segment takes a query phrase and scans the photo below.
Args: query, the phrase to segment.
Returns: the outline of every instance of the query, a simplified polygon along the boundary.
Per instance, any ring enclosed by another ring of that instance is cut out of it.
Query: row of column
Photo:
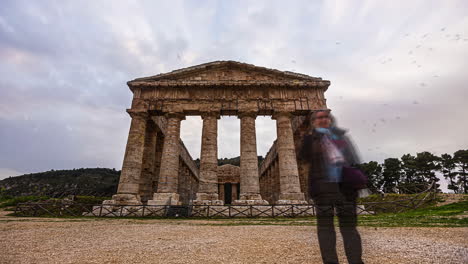
[[[118,192],[109,203],[130,204],[141,204],[141,198],[139,194],[139,184],[142,173],[145,144],[153,142],[144,138],[148,123],[148,113],[130,113],[132,120],[119,184]],[[279,196],[276,204],[295,203],[305,203],[304,195],[301,191],[291,123],[291,114],[286,112],[278,112],[271,117],[276,120],[279,176]],[[152,199],[148,201],[149,205],[169,204],[174,205],[180,204],[180,198],[177,192],[178,187],[180,122],[186,118],[181,113],[168,113],[166,130],[160,162],[158,188]],[[251,112],[239,113],[241,129],[240,177],[240,199],[233,202],[233,204],[269,204],[261,197],[260,189],[255,126],[256,113]],[[199,185],[194,204],[224,204],[218,195],[217,164],[218,160],[217,151],[217,122],[220,117],[218,112],[202,113],[203,124],[200,161]]]
[[[278,160],[276,157],[271,163],[269,167],[260,178],[261,192],[263,198],[272,203],[275,203],[279,198],[280,188],[279,175]]]

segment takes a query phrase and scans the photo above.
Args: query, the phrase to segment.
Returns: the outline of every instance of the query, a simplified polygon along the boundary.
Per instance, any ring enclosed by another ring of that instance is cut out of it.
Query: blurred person
[[[342,172],[343,166],[351,166],[361,163],[350,140],[345,134],[345,130],[337,127],[328,109],[314,112],[310,115],[311,129],[304,137],[302,147],[298,157],[309,164],[308,184],[309,190],[308,196],[313,199],[315,205],[317,218],[317,235],[323,263],[339,263],[336,248],[336,235],[334,225],[334,216],[335,210],[338,217],[340,231],[343,239],[346,256],[349,263],[354,264],[362,263],[362,246],[360,234],[356,228],[357,224],[357,205],[356,201],[360,191],[344,182]]]

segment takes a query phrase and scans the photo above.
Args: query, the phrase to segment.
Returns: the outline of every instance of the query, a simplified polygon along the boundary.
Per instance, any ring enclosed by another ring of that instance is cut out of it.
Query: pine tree
[[[418,178],[423,179],[428,187],[431,182],[435,182],[437,190],[440,191],[438,181],[439,181],[434,172],[440,170],[439,162],[440,158],[427,151],[423,151],[425,152],[417,153],[415,158]]]
[[[449,180],[449,183],[447,188],[454,191],[454,193],[458,193],[459,189],[460,189],[457,183],[457,172],[455,171],[456,167],[456,163],[454,157],[453,157],[449,154],[442,154],[440,160],[440,170],[444,177]]]
[[[383,167],[384,168],[383,173],[383,191],[386,193],[394,193],[398,192],[397,187],[399,183],[401,175],[401,161],[397,158],[388,158],[384,160]]]
[[[468,165],[468,149],[466,150],[459,150],[454,153],[454,159],[456,164],[458,168],[458,173],[457,171],[458,177],[458,181],[457,183],[460,189],[460,193],[468,194],[468,185],[467,181]]]
[[[376,193],[381,191],[381,187],[383,183],[382,168],[382,166],[375,161],[369,161],[371,162],[359,164],[359,168],[368,176],[368,187],[371,192]]]

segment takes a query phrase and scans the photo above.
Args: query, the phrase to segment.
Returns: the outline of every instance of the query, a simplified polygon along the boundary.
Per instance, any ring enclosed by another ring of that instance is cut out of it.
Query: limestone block
[[[142,216],[146,216],[161,217],[166,215],[166,210],[165,206],[161,206],[147,205]]]
[[[222,200],[193,200],[192,203],[194,205],[224,205],[224,201]]]
[[[231,216],[236,215],[235,217],[250,217],[251,215],[251,207],[249,206],[231,206]]]
[[[210,217],[229,217],[229,207],[227,206],[223,206],[219,205],[221,206],[210,206],[209,209],[209,213]]]
[[[306,205],[302,206],[302,205],[300,206],[295,206],[294,209],[294,214],[297,216],[311,216],[315,215],[314,205]]]
[[[152,200],[148,200],[147,204],[150,205],[181,205],[179,198],[179,194],[175,193],[154,193],[153,198]]]
[[[260,199],[251,200],[247,200],[241,199],[243,200],[235,200],[233,203],[233,205],[267,205],[269,204],[268,201]]]
[[[103,201],[103,205],[140,205],[142,204],[139,195],[135,194],[117,194],[113,195],[111,200],[107,200]]]
[[[256,206],[252,206],[252,214],[253,216],[264,217],[272,217],[273,210],[272,206],[254,205]]]

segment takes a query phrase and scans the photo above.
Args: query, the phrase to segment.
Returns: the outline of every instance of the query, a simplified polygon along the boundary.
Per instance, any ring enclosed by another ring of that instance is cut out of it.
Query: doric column
[[[221,183],[220,185],[219,183],[218,190],[218,194],[219,200],[223,200],[224,204],[225,202],[225,190],[224,192],[225,186],[224,188],[225,184],[226,183]]]
[[[296,203],[306,203],[304,195],[301,191],[294,141],[291,120],[291,114],[287,112],[278,112],[273,115],[272,119],[276,119],[277,131],[277,147],[279,167],[280,192],[277,204]]]
[[[122,204],[129,205],[137,205],[141,204],[141,199],[139,195],[140,179],[142,171],[143,158],[148,120],[149,116],[147,112],[134,112],[130,110],[126,110],[132,118],[128,138],[118,187],[117,194],[112,196],[112,200],[107,200],[103,202],[103,204],[114,205],[118,205]]]
[[[177,193],[178,187],[179,161],[180,147],[179,149],[180,129],[181,120],[185,119],[184,115],[180,113],[169,113],[165,115],[167,120],[166,131],[163,146],[159,176],[157,193],[154,194],[153,199],[148,201],[148,205],[164,205],[168,204],[175,205],[179,205],[179,194]]]
[[[157,140],[157,133],[156,128],[154,123],[151,119],[147,124],[146,129],[145,144],[144,148],[142,170],[140,180],[139,194],[142,202],[145,202],[153,197],[153,180],[155,169],[155,155]]]
[[[155,151],[154,170],[152,181],[152,193],[153,193],[157,192],[157,188],[159,179],[159,174],[160,170],[162,153],[164,140],[164,136],[162,132],[158,130],[157,134]]]
[[[256,139],[255,124],[256,114],[252,112],[245,112],[238,115],[240,122],[240,195],[240,199],[234,201],[234,204],[268,204],[267,200],[263,200],[260,194],[258,161],[256,143]]]
[[[271,163],[270,165],[266,172],[266,192],[267,197],[264,197],[270,202],[272,202],[271,196],[272,190],[271,192],[272,186],[272,180],[271,167]]]
[[[218,192],[218,188],[217,169],[218,165],[217,128],[217,123],[220,116],[218,112],[208,112],[202,114],[203,123],[200,158],[199,187],[194,204],[223,204],[223,201],[219,199]]]
[[[233,203],[236,199],[237,201],[238,193],[238,184],[234,183],[232,183],[231,186],[231,200]]]
[[[272,184],[273,190],[273,200],[276,203],[279,197],[280,191],[279,169],[278,162],[278,158],[277,156],[274,160],[273,165],[273,186]]]

